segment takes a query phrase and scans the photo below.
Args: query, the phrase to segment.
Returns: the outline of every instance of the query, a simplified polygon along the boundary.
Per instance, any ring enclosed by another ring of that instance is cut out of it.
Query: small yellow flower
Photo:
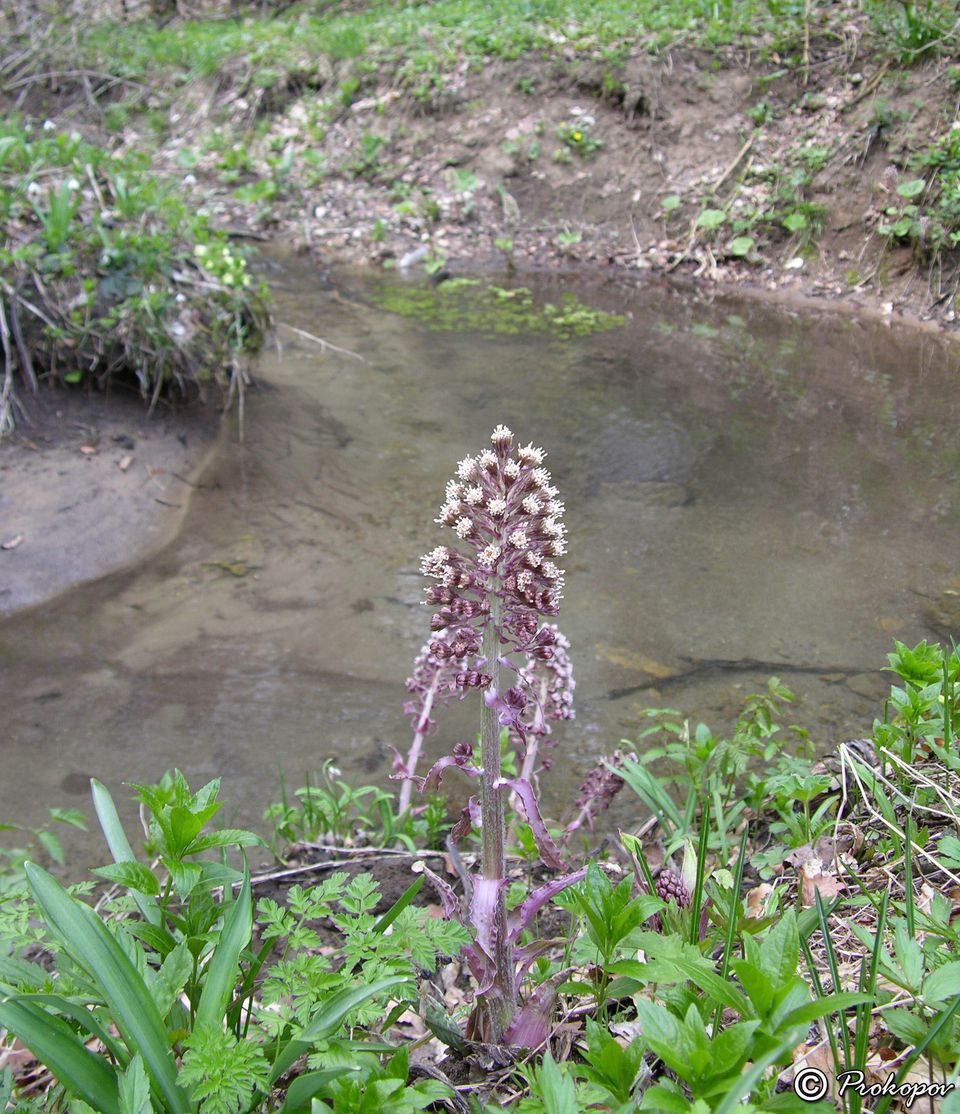
[[[582,133],[578,131],[574,131],[571,138],[572,138],[574,142],[581,142],[583,138]]]

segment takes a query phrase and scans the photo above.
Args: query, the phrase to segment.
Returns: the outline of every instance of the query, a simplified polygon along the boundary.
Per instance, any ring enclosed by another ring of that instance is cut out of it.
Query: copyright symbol
[[[823,1098],[829,1091],[829,1079],[821,1069],[810,1067],[802,1067],[794,1074],[794,1089],[797,1096],[803,1101],[811,1103],[816,1102]]]

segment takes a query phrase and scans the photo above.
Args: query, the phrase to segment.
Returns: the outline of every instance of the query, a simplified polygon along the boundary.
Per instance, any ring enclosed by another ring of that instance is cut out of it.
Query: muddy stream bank
[[[503,334],[481,319],[473,331],[446,331],[443,285],[410,300],[411,284],[348,270],[325,279],[306,261],[289,258],[269,272],[279,320],[356,353],[356,358],[323,348],[286,327],[256,368],[258,387],[248,395],[244,444],[232,428],[199,478],[177,538],[147,562],[82,587],[0,624],[0,697],[4,710],[0,821],[37,824],[49,804],[89,808],[88,777],[97,776],[125,801],[124,781],[153,779],[176,764],[194,784],[222,775],[229,823],[257,826],[283,775],[290,787],[332,757],[348,781],[387,783],[391,744],[407,744],[403,681],[427,632],[418,557],[444,539],[433,521],[457,459],[481,447],[498,421],[545,448],[570,531],[566,595],[559,623],[570,640],[577,683],[577,720],[560,726],[557,762],[544,784],[548,809],[560,815],[595,758],[636,734],[645,707],[672,706],[719,729],[730,724],[742,700],[776,672],[801,698],[790,716],[824,749],[868,729],[888,683],[879,671],[893,636],[913,643],[960,627],[960,455],[955,351],[944,337],[827,314],[799,314],[739,297],[680,294],[670,288],[544,278],[529,282],[536,305],[573,291],[584,304],[627,316],[624,326],[581,338],[524,329]],[[455,706],[430,744],[436,753],[473,730],[473,716]],[[93,836],[77,843],[75,861],[102,857]],[[622,821],[642,811],[621,798]]]

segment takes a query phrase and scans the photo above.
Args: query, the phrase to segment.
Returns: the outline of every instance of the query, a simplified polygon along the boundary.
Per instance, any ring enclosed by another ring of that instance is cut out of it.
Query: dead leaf
[[[816,860],[812,860],[804,864],[801,873],[801,906],[805,908],[813,906],[816,899],[815,895],[818,891],[825,902],[839,895],[845,888],[845,884],[834,875],[821,870],[822,864]]]
[[[747,916],[753,918],[758,918],[764,915],[766,901],[773,892],[774,888],[771,884],[762,883],[749,891],[746,896],[746,906]]]
[[[134,459],[132,455],[129,454],[125,456],[118,462],[118,466],[122,472],[126,472],[131,465]]]
[[[89,456],[95,455],[97,451],[96,447],[89,445],[81,446],[79,451],[83,454]]]
[[[793,866],[798,869],[805,868],[809,863],[814,862],[817,864],[817,869],[822,869],[821,862],[815,850],[808,844],[797,848],[785,857],[785,862]]]
[[[18,547],[22,543],[24,539],[23,535],[18,535],[0,545],[0,549],[7,550],[12,550]]]

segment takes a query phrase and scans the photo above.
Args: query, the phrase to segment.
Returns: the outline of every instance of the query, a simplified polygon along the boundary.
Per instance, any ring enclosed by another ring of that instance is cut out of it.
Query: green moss
[[[583,305],[572,295],[565,295],[559,303],[537,304],[527,287],[506,288],[466,278],[455,278],[437,286],[397,284],[384,281],[375,288],[374,298],[380,309],[414,319],[432,331],[466,331],[495,334],[547,333],[562,337],[582,336],[624,325],[625,317]]]

